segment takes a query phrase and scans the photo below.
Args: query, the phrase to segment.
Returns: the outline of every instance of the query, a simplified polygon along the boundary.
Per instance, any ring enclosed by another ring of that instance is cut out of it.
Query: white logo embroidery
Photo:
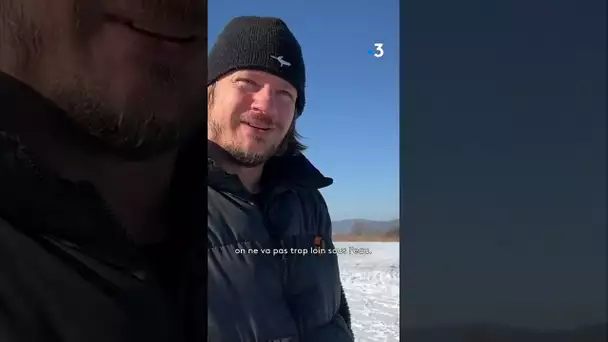
[[[277,56],[269,56],[274,59],[275,59],[280,62],[280,67],[287,66],[291,66],[291,63],[287,62],[288,61],[283,60],[283,56],[275,57]]]

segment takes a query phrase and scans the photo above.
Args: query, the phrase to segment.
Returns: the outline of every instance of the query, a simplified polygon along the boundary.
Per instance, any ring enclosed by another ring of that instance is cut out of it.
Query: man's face
[[[117,151],[141,158],[175,145],[179,137],[185,135],[204,120],[205,100],[200,91],[205,87],[207,52],[207,0],[0,0],[0,69],[21,79],[66,110],[70,119],[83,129]]]
[[[294,119],[297,91],[292,85],[282,79],[264,72],[244,70],[232,73],[221,79],[207,91],[211,92],[208,113],[208,137],[231,154],[241,165],[249,167],[260,165],[276,154],[292,124]]]

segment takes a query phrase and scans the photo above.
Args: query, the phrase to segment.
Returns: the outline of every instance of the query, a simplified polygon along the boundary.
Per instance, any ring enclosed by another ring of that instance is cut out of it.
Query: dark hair
[[[303,138],[298,132],[295,126],[295,122],[298,118],[294,118],[292,126],[288,132],[286,136],[286,146],[285,150],[282,154],[297,154],[301,153],[307,149],[307,146],[302,143],[301,140]]]
[[[287,133],[277,152],[278,155],[286,155],[290,154],[292,155],[301,153],[308,148],[300,141],[303,137],[297,132],[296,125],[296,121],[298,117],[299,117],[297,111],[294,115],[294,119],[292,122],[292,124]],[[210,107],[213,102],[213,95],[215,91],[216,82],[215,82],[208,86],[208,106]]]

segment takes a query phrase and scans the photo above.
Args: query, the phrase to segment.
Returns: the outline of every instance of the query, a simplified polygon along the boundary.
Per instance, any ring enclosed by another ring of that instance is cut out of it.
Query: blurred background
[[[606,2],[597,0],[573,1],[463,1],[432,0],[402,3],[402,53],[401,160],[402,164],[401,321],[404,341],[606,341],[606,156]]]

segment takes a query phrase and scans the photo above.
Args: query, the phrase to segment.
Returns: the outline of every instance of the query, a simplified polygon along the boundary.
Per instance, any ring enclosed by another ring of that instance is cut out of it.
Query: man
[[[331,184],[332,180],[323,176],[302,154],[303,147],[297,139],[296,120],[303,112],[305,101],[305,69],[300,45],[284,22],[277,18],[241,17],[232,20],[219,36],[209,55],[208,82],[208,291],[209,337],[211,341],[301,341],[332,342],[353,341],[348,307],[340,282],[337,255],[326,252],[333,248],[331,223],[327,208],[319,189]],[[326,253],[312,254],[314,248]]]
[[[196,0],[0,0],[0,342],[204,341],[206,334],[204,330],[205,263],[196,241],[202,241],[203,214],[195,215],[205,201],[196,198],[196,192],[203,194],[200,176],[204,169],[193,172],[195,165],[178,155],[179,147],[203,121],[206,100],[200,93],[206,73],[206,1]],[[196,172],[196,180],[186,178]]]

